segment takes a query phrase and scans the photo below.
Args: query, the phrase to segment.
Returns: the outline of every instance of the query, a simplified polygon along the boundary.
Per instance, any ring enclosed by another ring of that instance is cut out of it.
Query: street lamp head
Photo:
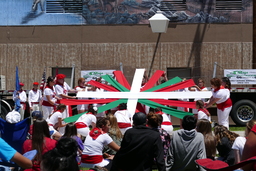
[[[157,13],[149,19],[150,25],[153,33],[166,33],[168,27],[169,21],[169,19],[168,18],[164,16],[162,11],[157,11]]]

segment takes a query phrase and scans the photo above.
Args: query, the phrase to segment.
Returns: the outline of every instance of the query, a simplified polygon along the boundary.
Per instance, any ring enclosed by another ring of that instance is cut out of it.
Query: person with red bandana
[[[110,126],[110,122],[108,118],[99,118],[96,123],[96,127],[92,129],[86,138],[84,142],[84,149],[81,156],[81,167],[87,167],[92,168],[96,166],[102,167],[106,167],[109,163],[109,160],[104,159],[104,157],[108,157],[106,158],[111,159],[114,157],[109,155],[103,156],[102,148],[103,150],[104,145],[107,146],[116,151],[118,151],[120,148],[107,133],[108,133]],[[110,169],[109,167],[108,170]]]
[[[215,103],[217,104],[217,108],[218,124],[227,127],[229,130],[229,114],[232,108],[232,102],[230,98],[230,91],[221,85],[221,80],[218,78],[213,78],[210,80],[213,91],[212,92],[212,96],[209,101],[208,103],[207,101],[205,108],[209,108],[210,107]]]
[[[74,96],[70,96],[69,97],[68,92],[77,92],[76,90],[72,90],[70,87],[64,80],[66,76],[63,74],[59,74],[57,75],[56,76],[56,83],[55,88],[56,92],[56,96],[61,99],[78,99]],[[66,111],[63,112],[63,118],[69,117],[69,114],[68,105]]]
[[[15,102],[18,98],[20,101],[20,108],[19,112],[21,116],[21,120],[25,119],[24,118],[24,113],[26,109],[26,105],[27,97],[26,93],[23,89],[24,85],[21,81],[19,84],[20,86],[20,90],[13,94],[13,99]]]
[[[40,103],[42,97],[42,93],[41,90],[38,89],[39,82],[38,84],[38,82],[34,82],[33,85],[33,89],[29,91],[28,98],[28,100],[31,112],[36,111],[40,111],[39,103]]]

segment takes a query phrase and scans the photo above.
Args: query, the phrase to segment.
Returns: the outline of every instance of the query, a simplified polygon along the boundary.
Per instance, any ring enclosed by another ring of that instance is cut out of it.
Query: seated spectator
[[[95,166],[105,167],[109,164],[109,160],[103,158],[103,154],[102,152],[104,145],[108,145],[111,148],[116,151],[118,151],[120,147],[119,147],[107,133],[108,133],[110,127],[110,123],[108,119],[106,118],[99,118],[97,122],[96,123],[96,127],[90,131],[84,142],[84,149],[82,153],[81,160],[81,166],[83,167],[87,167],[92,168]],[[112,159],[114,157],[112,156],[108,156],[107,155],[108,159]]]
[[[152,166],[155,160],[159,171],[163,171],[165,170],[163,150],[162,142],[160,136],[159,132],[153,130],[146,126],[146,114],[139,112],[134,114],[133,118],[133,122],[134,126],[133,128],[127,130],[122,141],[120,150],[116,154],[113,160],[111,171],[147,171],[152,170]]]
[[[226,127],[222,125],[216,125],[214,128],[214,133],[216,138],[217,144],[216,148],[217,148],[220,157],[217,159],[225,162],[229,165],[233,165],[235,161],[235,157],[233,149],[232,151],[232,146],[235,140],[239,135],[235,133],[228,130],[227,127]]]
[[[196,126],[197,120],[194,116],[188,115],[184,117],[182,121],[182,127],[184,128],[177,131],[174,131],[173,135],[172,135],[170,147],[167,154],[166,161],[166,171],[185,171],[190,170],[192,171],[203,170],[202,168],[197,166],[194,160],[206,158],[206,154],[203,135],[195,130]]]
[[[34,159],[33,161],[33,165],[32,169],[28,169],[27,171],[31,170],[32,171],[36,171],[40,170],[40,163],[42,159],[42,155],[48,151],[54,148],[55,148],[57,141],[50,138],[50,134],[47,122],[44,120],[37,120],[35,121],[34,121],[32,133],[32,139],[29,139],[24,142],[23,147],[23,153],[25,153],[32,150],[37,150],[37,154]]]
[[[77,144],[75,140],[71,138],[61,138],[56,145],[57,146],[53,149],[45,153],[42,158],[41,167],[41,171],[79,171],[79,169],[78,164],[76,160],[77,154],[77,148],[78,148]]]
[[[256,156],[256,142],[255,144],[256,140],[256,126],[255,124],[249,133],[247,137],[247,138],[243,151],[242,156],[242,160],[245,160],[254,156]],[[245,171],[247,171],[256,170],[256,165],[255,163],[253,164],[249,164],[241,168]]]
[[[216,146],[217,144],[215,136],[212,134],[212,130],[211,123],[206,119],[202,119],[198,120],[196,129],[198,133],[199,132],[202,133],[204,137],[204,141],[206,150],[206,154],[207,158],[214,160],[216,155]]]
[[[13,148],[0,137],[0,146],[1,144],[0,151],[0,156],[1,160],[6,161],[4,162],[12,161],[16,163],[18,165],[24,169],[27,169],[32,167],[32,161],[27,158],[23,156]]]
[[[147,116],[147,123],[148,127],[149,127],[154,130],[160,133],[160,136],[162,141],[164,152],[164,158],[166,158],[166,155],[170,145],[170,136],[165,130],[161,128],[161,124],[163,117],[162,119],[162,115],[155,114],[153,113],[149,113]]]
[[[121,143],[123,136],[118,126],[116,117],[112,114],[108,114],[107,118],[108,118],[110,122],[110,126],[111,126],[108,133],[109,135],[118,146],[122,145],[121,144]],[[112,149],[107,146],[105,146],[103,152],[108,154],[111,155],[115,155],[116,153],[116,151]]]
[[[250,121],[246,123],[245,137],[240,137],[240,136],[236,138],[232,146],[232,148],[235,154],[235,164],[239,163],[241,160],[242,155],[244,147],[246,140],[247,137],[249,133],[253,127],[256,123],[256,120],[250,120]]]

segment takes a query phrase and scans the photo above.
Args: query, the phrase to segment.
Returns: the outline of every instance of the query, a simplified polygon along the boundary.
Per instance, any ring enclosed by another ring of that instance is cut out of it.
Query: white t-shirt
[[[167,113],[163,113],[161,114],[163,118],[163,122],[171,122],[171,120],[170,115],[166,114]]]
[[[197,114],[198,114],[198,120],[201,119],[206,119],[210,121],[211,121],[211,117],[209,116],[204,112],[199,110]]]
[[[61,98],[60,94],[68,95],[68,91],[72,89],[70,87],[65,81],[63,85],[64,86],[62,86],[58,84],[56,84],[55,88],[57,97]]]
[[[219,104],[225,102],[230,96],[230,91],[227,89],[221,89],[215,92],[213,90],[212,93],[213,98],[220,98],[220,100],[215,103]]]
[[[88,134],[88,135],[85,140],[84,143],[84,149],[82,153],[82,154],[87,155],[93,156],[94,155],[102,155],[102,153],[103,147],[109,144],[113,141],[111,137],[106,133],[99,135],[96,140],[91,139],[93,138]]]
[[[117,111],[116,111],[114,115],[116,118],[118,123],[131,123],[130,118],[131,118],[131,114],[127,111],[129,110],[119,110]]]
[[[234,142],[232,146],[232,150],[233,149],[239,150],[241,157],[243,152],[243,151],[245,143],[246,143],[246,138],[244,137],[237,137]]]
[[[49,88],[45,88],[44,91],[43,95],[44,94],[43,100],[46,101],[48,101],[46,97],[46,95],[49,95],[52,102],[53,100],[55,102],[56,101],[55,97],[56,93],[55,94],[55,89],[53,86],[53,90]]]
[[[48,117],[46,121],[49,123],[47,124],[52,124],[53,126],[58,123],[58,119],[61,118],[62,118],[62,113],[58,111],[54,113],[53,113],[51,117],[50,118]]]
[[[28,99],[29,105],[31,108],[32,106],[31,102],[40,102],[42,95],[41,90],[33,91],[33,89],[29,91]]]
[[[79,117],[77,121],[74,123],[81,122],[82,122],[86,124],[88,126],[93,124],[91,123],[96,123],[96,119],[97,120],[95,116],[92,114],[83,114],[83,115]]]
[[[13,97],[14,102],[16,99],[17,101],[18,96],[20,100],[20,102],[26,102],[27,100],[27,96],[25,91],[23,91],[21,92],[17,94],[15,93],[17,92],[14,92]]]

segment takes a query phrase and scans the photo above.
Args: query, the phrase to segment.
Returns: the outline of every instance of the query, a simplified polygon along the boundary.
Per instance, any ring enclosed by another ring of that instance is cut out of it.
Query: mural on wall
[[[203,0],[0,0],[0,25],[4,26],[9,25],[78,25],[125,24],[148,24],[148,19],[155,14],[159,10],[163,11],[165,16],[169,18],[170,22],[179,23],[252,23],[253,17],[253,0]]]

